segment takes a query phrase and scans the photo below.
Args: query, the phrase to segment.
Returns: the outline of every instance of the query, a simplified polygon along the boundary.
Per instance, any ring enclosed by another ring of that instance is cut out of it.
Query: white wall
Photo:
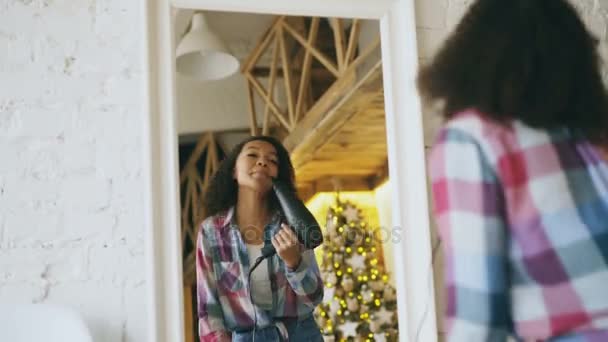
[[[208,131],[216,131],[249,128],[249,111],[248,92],[245,78],[239,70],[236,74],[222,80],[207,82],[201,82],[178,75],[177,84],[178,130],[180,134],[190,134]],[[206,17],[209,27],[220,37],[224,40],[232,54],[243,63],[257,44],[260,38],[273,21],[274,16],[266,15],[217,12],[207,12]],[[175,26],[179,28],[186,27],[190,17],[189,11],[179,10]],[[256,94],[256,101],[258,110],[258,123],[262,123],[261,100]],[[269,64],[268,56],[262,56],[261,63]],[[281,103],[282,94],[276,93],[277,104]],[[278,92],[283,88],[278,87]],[[180,41],[177,36],[176,42]]]
[[[203,84],[180,76],[177,84],[178,128],[179,134],[191,134],[211,131],[240,129],[249,127],[249,117],[246,82],[242,74],[238,73],[226,79]]]
[[[142,70],[143,44],[141,31],[143,1],[107,0],[72,1],[30,0],[2,0],[0,4],[0,171],[0,303],[11,302],[60,303],[74,307],[83,314],[97,341],[145,341],[146,313],[143,232],[141,136],[142,128]]]

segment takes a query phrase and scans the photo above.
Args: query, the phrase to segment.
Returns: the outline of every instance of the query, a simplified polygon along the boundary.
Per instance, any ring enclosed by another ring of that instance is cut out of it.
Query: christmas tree
[[[342,202],[337,196],[335,205],[329,208],[322,251],[321,271],[325,286],[325,296],[322,304],[316,308],[315,317],[322,330],[325,341],[398,341],[397,324],[397,306],[395,289],[388,283],[388,276],[385,272],[381,256],[381,246],[374,233],[361,217],[359,209],[350,202]]]

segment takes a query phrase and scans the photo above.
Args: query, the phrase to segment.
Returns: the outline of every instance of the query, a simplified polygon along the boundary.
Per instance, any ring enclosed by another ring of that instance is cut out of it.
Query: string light
[[[388,310],[394,311],[394,300],[386,301],[381,297],[383,283],[379,283],[380,279],[388,284],[389,278],[381,261],[381,256],[374,254],[382,250],[376,238],[377,234],[375,225],[363,223],[360,217],[350,222],[344,213],[352,210],[351,204],[343,205],[338,199],[330,208],[326,222],[334,223],[333,234],[340,233],[335,241],[332,236],[326,235],[327,242],[322,249],[324,253],[317,255],[325,279],[332,279],[332,284],[327,283],[326,288],[336,289],[331,300],[335,300],[335,304],[324,303],[316,309],[317,318],[322,319],[321,329],[325,335],[334,336],[340,329],[341,325],[354,320],[359,324],[356,329],[358,336],[355,340],[366,341],[374,341],[374,336],[379,336],[370,330],[370,325],[374,325],[371,318],[380,307],[387,305]],[[363,270],[350,265],[350,256],[359,256],[362,260]],[[397,336],[391,330],[381,332],[391,340]],[[337,334],[335,341],[346,341],[351,340],[342,334]],[[391,322],[389,329],[394,329],[395,322]],[[329,206],[323,206],[324,211]]]

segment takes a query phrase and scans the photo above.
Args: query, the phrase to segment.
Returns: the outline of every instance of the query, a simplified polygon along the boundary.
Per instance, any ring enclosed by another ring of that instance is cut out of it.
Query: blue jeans
[[[292,320],[285,323],[289,336],[289,342],[324,342],[319,328],[312,315],[302,321]],[[281,337],[278,329],[274,325],[264,328],[256,329],[255,334],[255,342],[281,342]],[[248,331],[246,332],[232,332],[232,342],[253,342],[253,331]]]

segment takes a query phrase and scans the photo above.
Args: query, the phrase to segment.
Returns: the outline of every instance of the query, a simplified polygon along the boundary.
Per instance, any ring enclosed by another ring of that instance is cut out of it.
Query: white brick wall
[[[97,341],[145,341],[146,308],[143,245],[143,220],[141,167],[142,72],[141,27],[142,1],[108,0],[71,1],[67,0],[0,0],[0,205],[0,302],[46,302],[70,305],[81,311]]]

